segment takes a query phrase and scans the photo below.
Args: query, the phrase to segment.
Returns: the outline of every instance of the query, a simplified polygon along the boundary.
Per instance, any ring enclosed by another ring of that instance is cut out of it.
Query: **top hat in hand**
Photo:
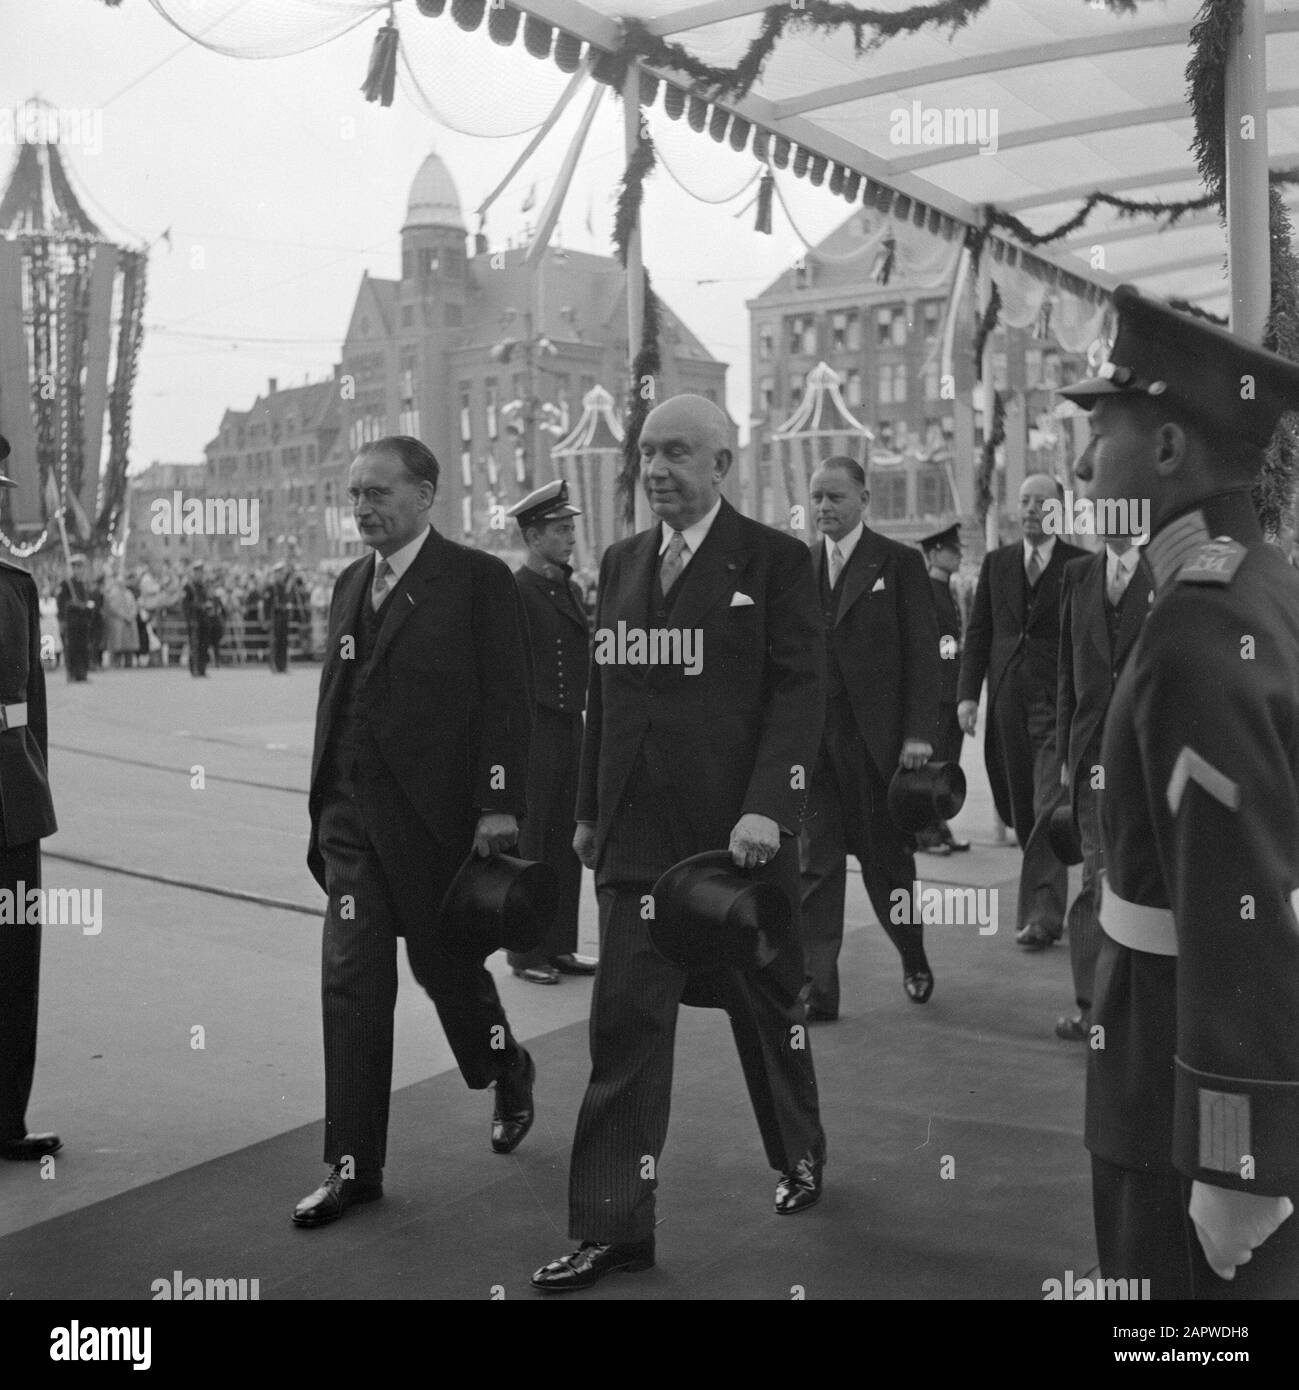
[[[962,809],[966,793],[966,779],[958,763],[953,761],[931,761],[915,769],[898,768],[889,785],[887,799],[889,813],[895,825],[905,833],[914,834],[940,821],[951,819]]]
[[[1079,865],[1084,858],[1071,796],[1066,789],[1049,811],[1047,831],[1051,851],[1058,861],[1067,866]]]
[[[484,959],[499,948],[522,954],[534,950],[548,935],[558,908],[559,893],[557,876],[551,865],[497,853],[483,858],[472,850],[446,892],[439,913],[439,928],[444,943],[457,953]]]
[[[759,970],[772,963],[793,938],[793,908],[785,891],[774,882],[754,878],[750,872],[736,868],[729,850],[698,854],[675,864],[653,886],[654,914],[648,930],[654,947],[667,959],[690,971],[728,967]]]

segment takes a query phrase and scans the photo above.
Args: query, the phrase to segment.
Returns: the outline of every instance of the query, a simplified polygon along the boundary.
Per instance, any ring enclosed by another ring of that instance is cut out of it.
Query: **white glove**
[[[1251,1260],[1253,1251],[1265,1242],[1293,1213],[1293,1204],[1288,1197],[1263,1196],[1193,1181],[1189,1211],[1203,1252],[1213,1272],[1226,1281],[1234,1278],[1237,1267]]]

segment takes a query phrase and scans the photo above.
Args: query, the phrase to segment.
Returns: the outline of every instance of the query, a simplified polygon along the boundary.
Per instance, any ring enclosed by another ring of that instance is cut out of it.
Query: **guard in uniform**
[[[569,502],[566,484],[559,479],[531,492],[506,513],[516,519],[529,555],[514,577],[527,615],[534,680],[533,734],[527,784],[528,815],[520,825],[519,854],[526,859],[543,861],[555,868],[561,893],[551,934],[531,953],[507,953],[514,974],[534,984],[557,984],[561,975],[593,975],[596,960],[576,954],[582,867],[573,847],[584,707],[590,657],[589,630],[582,598],[568,562],[575,546],[574,517],[582,513]]]
[[[1153,1298],[1299,1298],[1299,1069],[1299,576],[1262,537],[1249,492],[1281,412],[1299,406],[1299,366],[1120,285],[1114,295],[1120,327],[1103,375],[1062,392],[1091,412],[1092,437],[1076,471],[1096,499],[1148,500],[1155,600],[1110,704],[1102,746],[1103,940],[1096,969],[1086,1120],[1101,1275],[1149,1280]]]
[[[57,612],[62,631],[61,635],[66,658],[68,682],[79,683],[88,681],[91,647],[91,629],[97,601],[87,575],[87,559],[83,554],[71,555],[69,575],[61,582],[56,595]]]
[[[933,757],[935,761],[960,763],[964,734],[957,717],[957,696],[962,638],[961,616],[951,591],[951,577],[959,569],[962,557],[959,519],[918,541],[924,555],[938,613],[941,680],[939,714]],[[917,848],[924,852],[941,855],[970,850],[970,841],[955,839],[946,821],[939,821],[917,834]]]
[[[187,641],[190,675],[196,677],[207,677],[206,669],[211,641],[211,600],[205,577],[203,561],[193,561],[191,578],[184,586],[182,603],[187,630]]]
[[[263,594],[263,608],[270,634],[270,669],[273,674],[288,673],[288,652],[290,623],[297,611],[297,596],[295,584],[287,562],[280,560],[273,565],[271,582],[266,587]]]
[[[11,904],[41,884],[40,839],[57,830],[47,773],[47,718],[37,585],[28,571],[0,557],[0,888]],[[55,1134],[28,1134],[24,1120],[32,1084],[36,1052],[41,928],[39,922],[9,922],[0,929],[0,1159],[37,1160],[60,1150],[61,1142]],[[9,444],[0,436],[0,463],[9,456]],[[16,487],[11,479],[0,474],[0,487]]]

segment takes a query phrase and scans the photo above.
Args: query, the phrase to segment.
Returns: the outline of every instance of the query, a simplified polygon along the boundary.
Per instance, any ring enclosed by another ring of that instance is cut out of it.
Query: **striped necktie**
[[[674,530],[660,568],[660,587],[664,596],[669,592],[684,568],[683,553],[685,546],[683,533]]]
[[[371,594],[371,602],[372,608],[376,613],[381,606],[391,587],[395,573],[387,558],[381,558],[377,564]]]

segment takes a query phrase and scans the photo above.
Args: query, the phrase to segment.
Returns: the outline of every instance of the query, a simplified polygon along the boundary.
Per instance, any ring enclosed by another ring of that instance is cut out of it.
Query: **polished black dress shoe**
[[[517,1148],[532,1126],[535,1116],[533,1093],[536,1071],[531,1055],[521,1048],[513,1067],[497,1080],[495,1087],[495,1103],[491,1129],[491,1147],[496,1154],[508,1154]]]
[[[808,1209],[820,1200],[823,1188],[823,1160],[815,1160],[809,1156],[802,1158],[790,1173],[782,1175],[777,1187],[774,1206],[777,1214],[792,1214]]]
[[[590,976],[596,973],[598,961],[593,958],[570,953],[554,957],[551,964],[561,974],[579,976]]]
[[[652,1268],[655,1263],[655,1247],[652,1239],[631,1244],[602,1244],[585,1241],[578,1250],[538,1269],[531,1278],[531,1285],[540,1291],[552,1293],[569,1292],[591,1287],[606,1275],[616,1272],[633,1273]]]
[[[1057,939],[1045,926],[1035,922],[1030,922],[1017,932],[1015,941],[1025,949],[1031,951],[1039,951],[1047,948],[1054,944]]]
[[[316,1227],[331,1223],[336,1220],[351,1206],[379,1199],[383,1194],[381,1173],[360,1175],[354,1178],[344,1178],[341,1165],[335,1165],[321,1186],[297,1204],[292,1217],[293,1223],[300,1227]]]
[[[51,1132],[40,1134],[29,1134],[22,1138],[0,1142],[0,1158],[15,1161],[34,1161],[56,1153],[63,1147],[60,1138]]]
[[[904,974],[904,991],[911,1002],[918,1004],[925,1004],[933,993],[935,980],[931,970],[927,968]]]
[[[810,1004],[805,1007],[806,1022],[810,1024],[817,1023],[825,1023],[837,1021],[839,1016],[837,1012],[831,1012],[825,1009]]]
[[[1063,1016],[1057,1019],[1054,1030],[1057,1037],[1063,1040],[1079,1042],[1088,1041],[1090,1030],[1089,1016],[1085,1011],[1081,1011],[1077,1014],[1072,1016]]]
[[[949,856],[953,848],[943,840],[931,843],[917,845],[918,852],[935,855],[940,857]]]
[[[512,973],[517,977],[531,983],[545,985],[557,985],[559,981],[559,972],[555,969],[548,967],[529,967],[527,968],[515,968]]]

